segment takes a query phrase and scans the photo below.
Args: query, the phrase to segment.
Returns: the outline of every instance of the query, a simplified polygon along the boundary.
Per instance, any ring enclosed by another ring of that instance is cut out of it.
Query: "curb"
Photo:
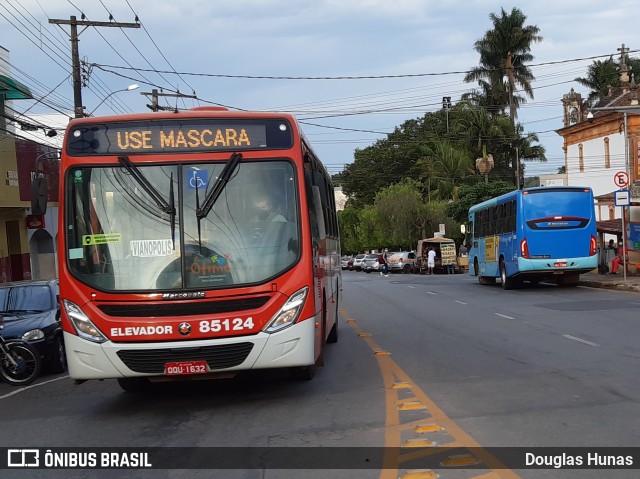
[[[640,292],[640,285],[634,284],[616,283],[597,281],[584,280],[580,280],[579,285],[594,288],[608,289],[621,291]]]

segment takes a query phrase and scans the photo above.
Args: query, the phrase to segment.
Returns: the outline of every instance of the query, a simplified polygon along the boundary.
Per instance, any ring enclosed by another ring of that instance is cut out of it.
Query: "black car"
[[[5,339],[21,339],[26,341],[37,349],[43,360],[43,368],[53,373],[60,373],[66,370],[66,360],[58,300],[59,289],[57,280],[36,280],[0,284],[0,320],[3,324],[3,328],[0,332]]]

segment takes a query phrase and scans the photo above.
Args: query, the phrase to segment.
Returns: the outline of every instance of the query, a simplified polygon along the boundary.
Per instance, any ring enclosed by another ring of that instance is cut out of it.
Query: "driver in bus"
[[[287,222],[286,218],[281,214],[280,214],[275,206],[276,202],[268,195],[265,194],[257,196],[253,209],[254,213],[253,221],[276,222]]]

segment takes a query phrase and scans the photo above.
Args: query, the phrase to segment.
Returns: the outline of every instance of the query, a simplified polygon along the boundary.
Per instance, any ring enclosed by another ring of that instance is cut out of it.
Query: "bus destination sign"
[[[269,148],[286,148],[291,146],[291,132],[288,124],[278,120],[281,128],[269,128],[268,122],[185,122],[173,123],[148,121],[144,122],[116,123],[110,124],[95,123],[77,126],[70,131],[67,148],[70,155],[94,155],[205,152],[218,151],[257,150]],[[275,133],[268,135],[268,130]]]

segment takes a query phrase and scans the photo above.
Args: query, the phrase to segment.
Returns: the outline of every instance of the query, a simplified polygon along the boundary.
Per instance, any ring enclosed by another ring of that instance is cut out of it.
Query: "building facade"
[[[596,217],[599,222],[600,244],[604,244],[605,234],[614,235],[620,240],[624,239],[629,252],[630,273],[640,273],[640,88],[630,75],[622,56],[620,72],[620,87],[610,88],[608,94],[594,106],[590,106],[573,89],[563,97],[564,125],[557,133],[563,137],[566,182],[570,186],[587,186],[592,188],[596,199]],[[615,205],[615,191],[625,188],[631,192],[631,205],[624,208]],[[622,227],[623,213],[625,227],[623,232]]]
[[[52,134],[37,125],[18,117],[13,105],[21,100],[32,99],[31,93],[27,87],[10,76],[9,65],[9,52],[0,46],[0,282],[56,277],[55,250],[55,240],[57,233],[58,162],[58,150],[53,146],[35,141],[24,134],[29,130],[43,130],[41,135]],[[42,184],[49,202],[46,214],[36,215],[31,211],[33,181],[35,177],[43,178]]]

